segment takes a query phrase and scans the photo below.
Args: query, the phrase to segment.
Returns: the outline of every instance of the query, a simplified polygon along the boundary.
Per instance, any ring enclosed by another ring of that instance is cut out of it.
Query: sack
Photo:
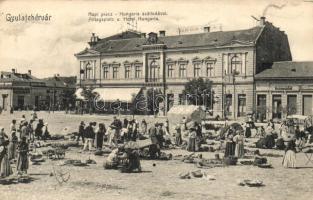
[[[255,157],[253,165],[254,164],[255,165],[260,165],[268,163],[267,162],[267,158],[261,157]]]

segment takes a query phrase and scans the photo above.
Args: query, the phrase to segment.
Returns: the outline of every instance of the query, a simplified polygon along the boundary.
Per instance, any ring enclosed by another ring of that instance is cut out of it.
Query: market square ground
[[[77,159],[86,160],[89,158],[93,159],[98,163],[84,167],[78,167],[72,166],[64,167],[66,171],[70,171],[70,180],[60,186],[54,176],[48,176],[53,171],[53,167],[62,161],[54,161],[48,160],[40,165],[31,165],[28,173],[35,180],[27,184],[0,185],[0,198],[4,200],[14,200],[43,199],[47,200],[64,199],[70,200],[91,199],[197,199],[265,199],[269,200],[304,199],[311,199],[312,195],[313,165],[306,165],[307,160],[303,153],[297,153],[297,161],[298,169],[286,169],[281,166],[282,157],[268,157],[269,162],[273,165],[273,169],[264,169],[252,166],[244,166],[240,165],[227,167],[219,167],[203,170],[208,174],[214,176],[216,180],[209,181],[205,179],[195,178],[185,180],[179,179],[178,173],[197,170],[196,166],[192,164],[188,164],[177,160],[163,161],[156,161],[146,160],[142,161],[142,166],[144,173],[124,174],[114,170],[104,170],[102,166],[105,157],[86,153],[79,153],[78,148],[71,148],[66,154],[66,159]],[[66,115],[60,112],[53,113],[39,112],[39,118],[43,118],[49,125],[51,134],[76,131],[81,120],[87,122],[91,121],[104,122],[106,125],[111,122],[113,116],[77,115]],[[6,113],[0,114],[0,123],[7,131],[10,123],[13,118],[18,119],[24,114],[26,114],[26,118],[30,119],[30,113],[26,112],[16,112],[12,115]],[[261,187],[243,187],[238,185],[238,181],[245,179],[256,179],[263,180],[265,186]],[[175,149],[166,151],[176,155],[185,155],[190,154],[186,150]],[[261,153],[273,153],[283,155],[284,151],[270,150],[261,150]],[[215,153],[201,152],[205,158],[213,158]],[[148,123],[156,120],[161,122],[166,119],[156,119],[152,117],[145,117]],[[154,162],[157,166],[152,166]],[[139,120],[143,117],[138,117]]]

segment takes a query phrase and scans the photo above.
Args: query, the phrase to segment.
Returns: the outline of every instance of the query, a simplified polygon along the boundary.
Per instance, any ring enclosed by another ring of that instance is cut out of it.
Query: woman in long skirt
[[[10,165],[10,162],[8,158],[7,149],[8,141],[5,141],[4,138],[0,138],[1,142],[0,140],[0,176],[2,177],[6,177],[12,174],[12,169]]]
[[[235,135],[233,139],[236,144],[235,152],[235,156],[239,158],[242,158],[244,155],[244,136],[242,131],[238,131],[238,134],[236,136]]]
[[[196,150],[196,132],[194,128],[191,128],[190,131],[189,135],[189,139],[187,149],[188,151],[195,152]]]
[[[28,150],[28,143],[26,141],[26,137],[23,137],[22,140],[18,146],[18,153],[17,170],[19,174],[25,172],[26,174],[29,166],[28,155],[29,148]]]
[[[296,147],[295,142],[296,141],[292,140],[288,142],[285,153],[282,164],[284,166],[282,167],[289,168],[296,168]]]
[[[233,134],[229,134],[227,137],[226,142],[226,147],[224,156],[225,158],[230,156],[234,156],[235,154],[236,143],[233,140]]]
[[[12,135],[11,140],[9,144],[8,152],[8,156],[9,160],[15,159],[17,157],[16,148],[17,150],[18,141],[18,137],[17,137],[15,132],[12,132]]]

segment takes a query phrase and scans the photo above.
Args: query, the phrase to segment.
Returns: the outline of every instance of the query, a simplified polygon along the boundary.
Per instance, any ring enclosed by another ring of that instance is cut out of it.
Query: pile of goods
[[[42,154],[46,156],[47,158],[52,159],[64,159],[65,157],[65,149],[61,148],[49,148],[47,149],[42,151]]]
[[[263,181],[259,180],[253,180],[245,179],[247,180],[240,181],[239,184],[241,186],[256,187],[260,187],[264,186]]]
[[[85,162],[83,162],[80,160],[71,159],[69,160],[64,161],[63,165],[67,165],[80,166],[85,166],[89,165]]]
[[[215,178],[214,177],[207,174],[208,173],[203,172],[200,170],[195,170],[197,171],[186,172],[180,173],[179,176],[180,179],[184,179],[199,178],[203,178],[209,180],[215,180]]]

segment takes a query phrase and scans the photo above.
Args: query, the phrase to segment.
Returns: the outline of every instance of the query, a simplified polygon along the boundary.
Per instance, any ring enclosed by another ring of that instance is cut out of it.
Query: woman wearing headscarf
[[[235,154],[235,152],[236,144],[233,139],[234,135],[234,133],[231,127],[228,131],[228,133],[226,137],[226,145],[224,157],[227,158],[225,157],[234,156]]]

